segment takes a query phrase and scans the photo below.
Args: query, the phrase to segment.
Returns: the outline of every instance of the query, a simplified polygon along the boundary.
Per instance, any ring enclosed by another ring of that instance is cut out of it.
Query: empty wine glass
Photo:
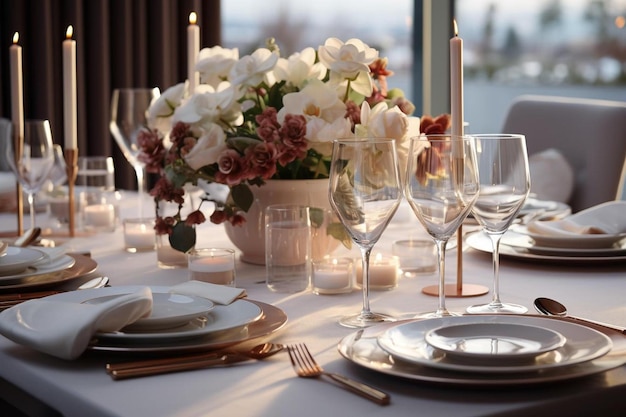
[[[430,135],[411,138],[409,150],[407,171],[404,186],[405,197],[420,222],[436,243],[437,249],[439,277],[438,294],[438,307],[436,311],[418,314],[417,317],[439,317],[457,315],[448,311],[445,305],[445,253],[448,240],[457,230],[469,213],[478,196],[479,187],[474,142],[472,138],[467,136],[454,136],[453,135]]]
[[[379,239],[397,209],[402,195],[399,178],[397,157],[394,139],[378,139],[352,138],[334,141],[330,171],[329,199],[332,207],[351,238],[360,249],[362,260],[362,281],[363,303],[361,312],[340,319],[340,324],[348,327],[361,328],[385,321],[394,321],[392,317],[371,311],[369,304],[369,261],[371,250]]]
[[[478,199],[472,210],[474,216],[490,239],[492,243],[493,263],[493,295],[492,300],[489,304],[474,305],[467,308],[467,313],[525,313],[527,308],[520,305],[501,302],[499,287],[499,246],[501,238],[507,230],[523,205],[530,190],[530,178],[525,135],[496,134],[480,134],[475,136],[480,180],[480,191]]]
[[[124,89],[114,89],[111,100],[111,111],[110,130],[113,136],[128,162],[131,164],[135,171],[137,180],[139,199],[138,207],[140,218],[143,212],[142,203],[146,193],[145,170],[145,163],[141,162],[137,157],[140,152],[140,148],[137,141],[138,133],[147,128],[147,111],[153,99],[159,96],[159,88],[126,88]]]
[[[47,179],[54,162],[54,154],[51,129],[48,120],[29,120],[24,122],[24,134],[23,143],[16,143],[12,140],[8,141],[7,152],[7,160],[18,181],[28,196],[31,229],[35,228],[35,207],[34,203],[35,195],[40,190]]]

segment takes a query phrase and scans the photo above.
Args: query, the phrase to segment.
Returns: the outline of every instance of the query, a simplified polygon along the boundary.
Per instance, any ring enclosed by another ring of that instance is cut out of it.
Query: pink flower
[[[220,156],[217,163],[218,167],[218,171],[215,176],[217,182],[231,186],[237,185],[243,180],[245,179],[248,171],[244,160],[237,150],[231,149],[226,149]]]
[[[137,139],[138,145],[143,151],[138,155],[138,160],[146,164],[146,171],[150,173],[161,173],[162,167],[162,161],[166,151],[163,145],[162,138],[156,130],[141,130],[138,135]]]
[[[200,210],[196,210],[189,214],[186,219],[185,222],[186,226],[191,226],[204,223],[206,219],[205,215]]]
[[[278,152],[276,147],[273,143],[265,142],[260,142],[257,144],[246,148],[245,154],[245,158],[250,168],[250,179],[258,176],[264,179],[271,178],[276,172],[276,162],[278,158]]]

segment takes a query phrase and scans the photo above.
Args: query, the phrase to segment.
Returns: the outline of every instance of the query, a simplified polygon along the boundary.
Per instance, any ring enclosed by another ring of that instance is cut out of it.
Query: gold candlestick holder
[[[75,236],[75,194],[74,189],[78,171],[78,149],[65,149],[64,154],[65,158],[68,186],[68,230],[70,238]]]

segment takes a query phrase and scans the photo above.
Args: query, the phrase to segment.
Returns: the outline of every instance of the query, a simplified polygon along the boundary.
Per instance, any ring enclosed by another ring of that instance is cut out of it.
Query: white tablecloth
[[[391,394],[391,405],[381,407],[323,381],[296,378],[285,352],[264,361],[250,362],[227,368],[217,368],[113,382],[103,369],[106,362],[121,359],[114,354],[90,353],[75,361],[67,362],[27,349],[0,336],[0,377],[66,416],[233,416],[282,416],[367,415],[410,416],[543,415],[558,411],[564,415],[587,410],[604,411],[604,415],[620,415],[616,407],[623,408],[626,391],[626,367],[573,382],[501,389],[471,389],[416,382],[377,373],[352,364],[337,352],[337,342],[354,331],[337,325],[338,317],[361,309],[361,292],[320,297],[309,291],[293,294],[282,294],[269,291],[264,282],[264,267],[237,263],[237,285],[246,289],[249,298],[272,304],[284,310],[289,318],[287,326],[272,338],[280,343],[306,342],[313,354],[327,370],[343,373],[377,386]],[[603,267],[598,265],[591,267],[535,264],[503,260],[501,268],[501,296],[503,300],[525,305],[532,311],[532,301],[539,296],[552,297],[566,304],[572,314],[626,326],[626,264]],[[98,272],[111,277],[111,285],[141,284],[170,285],[188,280],[187,269],[158,269],[154,252],[133,254],[123,251],[123,232],[119,227],[115,233],[76,238],[66,243],[70,250],[89,251],[98,264]],[[394,290],[371,293],[371,309],[399,316],[436,309],[437,298],[421,294],[421,287],[438,282],[435,274],[402,279]],[[392,240],[425,234],[413,215],[404,204],[373,251],[390,253]],[[492,286],[491,256],[466,248],[463,259],[464,282]],[[232,247],[221,227],[207,223],[199,228],[199,246]],[[491,293],[477,298],[448,298],[447,303],[450,310],[462,312],[468,305],[491,300]],[[447,266],[448,283],[456,277],[456,250],[449,250]],[[133,195],[128,193],[122,201],[122,216],[133,216]],[[14,223],[14,215],[4,214],[0,216],[0,230],[10,230]],[[340,249],[339,253],[357,257],[359,252]],[[6,398],[11,394],[0,384],[0,396]]]

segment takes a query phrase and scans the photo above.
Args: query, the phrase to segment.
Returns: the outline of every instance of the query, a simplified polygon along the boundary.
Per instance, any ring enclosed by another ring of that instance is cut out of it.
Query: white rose
[[[193,148],[184,156],[184,160],[192,169],[197,170],[204,166],[212,164],[217,162],[220,154],[226,147],[226,136],[221,127],[216,124],[209,124],[208,127],[204,129]]]

